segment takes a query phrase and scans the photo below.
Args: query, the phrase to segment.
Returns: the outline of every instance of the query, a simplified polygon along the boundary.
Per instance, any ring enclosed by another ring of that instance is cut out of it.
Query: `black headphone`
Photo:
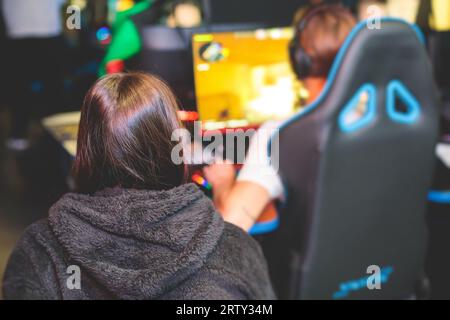
[[[300,21],[295,28],[294,36],[289,45],[289,54],[290,58],[291,66],[298,79],[302,80],[308,77],[310,74],[312,66],[312,59],[304,49],[301,45],[301,39],[303,31],[305,30],[309,23],[312,18],[325,10],[329,10],[331,5],[323,4],[313,6],[307,9]]]

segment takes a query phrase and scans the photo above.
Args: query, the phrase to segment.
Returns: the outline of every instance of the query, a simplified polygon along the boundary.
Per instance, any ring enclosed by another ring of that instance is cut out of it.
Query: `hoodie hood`
[[[50,210],[49,217],[50,227],[71,261],[77,265],[100,285],[110,292],[120,293],[120,299],[155,299],[170,291],[199,271],[204,265],[209,256],[215,249],[223,233],[224,223],[221,217],[217,214],[211,201],[194,184],[187,184],[168,191],[147,191],[115,188],[102,191],[93,195],[73,194],[64,195]]]

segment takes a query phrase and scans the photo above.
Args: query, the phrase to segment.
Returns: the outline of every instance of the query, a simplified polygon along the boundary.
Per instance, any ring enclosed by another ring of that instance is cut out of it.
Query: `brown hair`
[[[83,193],[91,193],[109,187],[117,187],[156,190],[160,190],[172,188],[183,183],[185,178],[184,165],[176,165],[171,159],[171,152],[177,142],[171,141],[172,132],[181,126],[177,113],[178,107],[175,97],[167,85],[155,77],[141,73],[116,73],[102,78],[91,88],[87,94],[81,111],[76,158],[73,167],[73,172],[79,191]]]
[[[356,19],[350,11],[341,5],[336,4],[314,6],[307,10],[302,9],[297,12],[294,19],[294,26],[298,30],[306,17],[307,21],[299,36],[300,45],[306,53],[310,56],[312,64],[310,71],[310,76],[321,77],[326,77],[339,50],[345,39],[356,24]]]

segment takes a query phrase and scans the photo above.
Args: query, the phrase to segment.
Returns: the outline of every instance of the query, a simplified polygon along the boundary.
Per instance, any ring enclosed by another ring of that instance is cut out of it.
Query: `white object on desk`
[[[436,154],[445,165],[449,168],[450,168],[450,144],[439,143],[436,149]]]
[[[46,118],[42,121],[43,125],[56,140],[61,143],[65,150],[74,158],[76,154],[77,136],[77,131],[80,120],[81,112],[68,112],[54,115]]]

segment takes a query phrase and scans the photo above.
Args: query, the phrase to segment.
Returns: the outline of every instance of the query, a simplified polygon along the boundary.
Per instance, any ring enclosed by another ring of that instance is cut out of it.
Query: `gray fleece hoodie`
[[[17,245],[9,260],[3,284],[4,298],[9,299],[273,299],[274,295],[269,279],[266,263],[258,244],[243,231],[223,221],[208,198],[192,183],[167,191],[147,191],[116,189],[108,189],[92,195],[68,194],[62,197],[50,210],[48,218],[29,227]],[[77,289],[76,280],[80,279],[81,288]],[[81,270],[78,278],[76,269]]]

